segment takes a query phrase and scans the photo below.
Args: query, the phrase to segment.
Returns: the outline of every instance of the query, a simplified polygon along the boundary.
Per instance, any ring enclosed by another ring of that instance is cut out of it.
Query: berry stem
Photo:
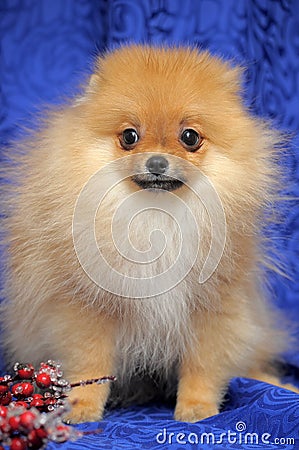
[[[115,381],[117,377],[113,376],[104,376],[106,377],[97,378],[86,380],[81,380],[78,382],[77,382],[70,384],[70,386],[71,388],[88,385],[93,384],[102,384],[111,381]]]

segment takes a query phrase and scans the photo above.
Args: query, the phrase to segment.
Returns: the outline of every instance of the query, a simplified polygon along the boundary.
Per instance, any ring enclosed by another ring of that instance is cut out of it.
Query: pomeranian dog
[[[273,206],[279,182],[276,161],[281,137],[261,120],[252,116],[242,104],[240,70],[204,52],[188,48],[157,48],[127,45],[97,59],[94,72],[78,96],[67,104],[47,114],[40,128],[15,146],[10,167],[5,168],[5,176],[10,179],[3,201],[5,240],[7,255],[2,313],[7,360],[36,363],[49,358],[62,362],[66,378],[71,380],[86,379],[112,374],[118,376],[119,392],[125,394],[134,377],[155,378],[163,385],[174,383],[177,390],[174,419],[193,422],[218,413],[229,380],[236,376],[245,376],[280,384],[273,371],[273,363],[284,349],[287,340],[265,298],[261,266],[266,263],[263,229],[267,215],[265,211]],[[71,394],[76,400],[70,418],[73,422],[101,419],[111,388],[107,385],[83,387]]]

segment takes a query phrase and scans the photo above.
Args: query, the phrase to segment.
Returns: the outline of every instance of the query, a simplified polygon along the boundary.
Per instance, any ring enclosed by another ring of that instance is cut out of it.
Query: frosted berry
[[[39,394],[34,394],[30,402],[30,407],[35,407],[39,408],[44,406],[45,402],[43,395]]]
[[[33,412],[29,410],[30,411],[26,411],[19,416],[20,420],[20,427],[25,430],[28,431],[32,430],[34,427],[34,423],[37,417]]]
[[[0,383],[0,395],[4,394],[9,391],[9,389],[7,385],[1,385]]]
[[[9,418],[8,421],[9,426],[12,431],[17,431],[19,429],[20,421],[20,417],[18,416],[13,416]]]
[[[47,436],[46,431],[45,433],[43,429],[32,429],[27,436],[27,441],[30,449],[34,450],[35,449],[39,449],[43,446],[44,440]],[[41,430],[44,432],[43,433],[40,433],[40,430]]]
[[[7,408],[3,406],[0,405],[0,419],[1,417],[4,418],[7,416]]]
[[[38,408],[43,407],[45,403],[43,399],[41,398],[37,398],[33,399],[30,403],[30,407],[34,407]]]
[[[9,391],[9,387],[8,386],[5,382],[5,379],[2,377],[0,377],[0,395],[4,394]]]
[[[51,369],[54,367],[48,363],[42,362],[40,364],[40,370],[43,369]]]
[[[34,386],[29,382],[20,382],[22,383],[17,383],[13,385],[11,390],[13,395],[18,398],[22,398],[31,396],[33,394],[34,390]]]
[[[70,428],[66,425],[58,425],[55,430],[52,437],[55,442],[60,442],[60,443],[64,442],[69,439],[70,433]]]
[[[18,364],[16,367],[17,374],[19,378],[24,379],[30,379],[33,377],[34,373],[34,367],[30,364]]]
[[[19,437],[15,437],[11,440],[10,449],[11,450],[27,450],[27,448],[28,448],[25,440]]]
[[[13,402],[13,406],[16,407],[22,407],[26,409],[28,409],[29,406],[27,402],[26,401],[22,401],[21,400]]]
[[[49,406],[50,405],[55,405],[57,403],[57,399],[53,397],[50,397],[45,400],[45,405]]]
[[[32,399],[36,400],[37,399],[43,399],[43,395],[41,394],[33,394]]]
[[[46,363],[43,362],[41,363],[40,364],[39,372],[49,372],[55,370],[56,370],[56,368],[55,364],[49,361]]]
[[[27,443],[29,444],[30,448],[38,448],[42,445],[42,441],[38,436],[36,432],[36,430],[31,430],[27,436]]]
[[[0,396],[0,405],[7,406],[12,400],[12,396],[10,392],[8,392]]]
[[[35,430],[37,435],[42,439],[43,439],[47,438],[48,434],[46,430],[42,427],[38,428]]]
[[[51,385],[51,378],[49,374],[45,373],[40,373],[36,375],[36,383],[38,387],[43,388],[49,388]]]
[[[2,418],[0,422],[0,438],[1,436],[1,432],[5,434],[9,433],[10,429],[7,418]]]

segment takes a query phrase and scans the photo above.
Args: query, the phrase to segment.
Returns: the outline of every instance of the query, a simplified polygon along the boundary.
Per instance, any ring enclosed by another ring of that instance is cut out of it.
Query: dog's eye
[[[180,140],[187,149],[189,151],[196,151],[200,146],[202,141],[202,137],[195,130],[190,128],[191,129],[186,129],[181,133]]]
[[[132,128],[128,128],[123,131],[121,138],[121,143],[124,148],[127,149],[131,148],[135,144],[139,141],[139,136],[136,130]]]

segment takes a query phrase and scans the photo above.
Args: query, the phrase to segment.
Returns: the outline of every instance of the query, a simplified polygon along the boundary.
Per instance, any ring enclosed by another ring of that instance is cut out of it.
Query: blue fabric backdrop
[[[260,115],[273,119],[279,127],[292,133],[293,137],[284,163],[291,182],[286,191],[288,195],[299,195],[299,152],[299,0],[62,0],[0,0],[0,23],[1,43],[0,66],[0,139],[3,147],[16,134],[20,125],[28,120],[43,103],[59,102],[62,96],[72,92],[91,67],[94,56],[106,48],[126,42],[173,43],[194,43],[224,57],[231,58],[247,67],[245,101]],[[299,427],[298,396],[288,391],[272,387],[259,382],[235,379],[231,384],[227,402],[221,414],[192,426],[172,421],[172,409],[161,405],[146,406],[110,413],[99,426],[103,430],[100,434],[87,436],[78,442],[66,444],[59,448],[99,448],[126,449],[141,448],[156,449],[160,448],[241,449],[265,448],[278,449],[299,449]],[[270,274],[273,301],[298,323],[299,315],[299,264],[299,201],[289,201],[284,211],[284,222],[272,230],[278,251],[286,263],[292,281]],[[296,347],[286,357],[291,379],[299,381],[299,351]],[[258,434],[259,446],[255,445],[257,437],[246,438],[245,431]],[[95,429],[99,424],[84,424],[81,429]],[[204,432],[215,433],[208,445]],[[194,444],[196,436],[203,444]],[[287,438],[295,438],[295,443],[287,442]],[[51,444],[48,448],[57,448]]]

